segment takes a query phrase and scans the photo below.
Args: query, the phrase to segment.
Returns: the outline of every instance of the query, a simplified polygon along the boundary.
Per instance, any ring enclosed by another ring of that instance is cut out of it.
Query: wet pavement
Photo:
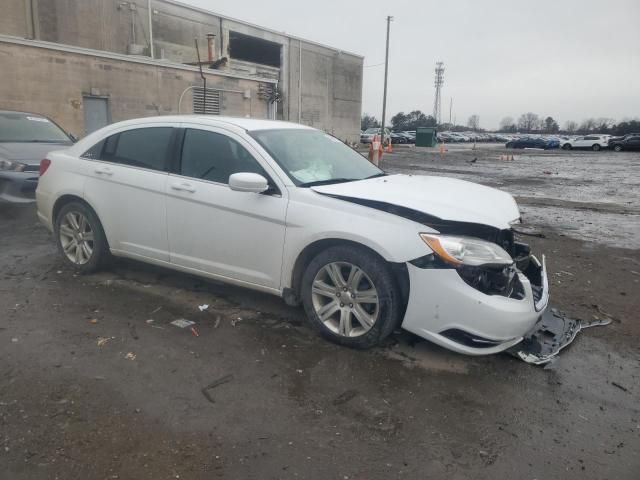
[[[554,229],[576,238],[619,247],[636,249],[640,248],[640,152],[533,150],[507,150],[503,146],[491,144],[478,144],[475,151],[471,144],[455,144],[447,146],[447,151],[443,156],[433,149],[396,148],[395,153],[384,157],[383,165],[389,172],[448,176],[476,182],[503,189],[514,195],[520,205],[525,223]],[[501,156],[513,156],[513,160],[500,160]]]
[[[34,208],[0,208],[0,346],[0,479],[94,478],[119,479],[301,478],[318,479],[493,479],[498,478],[637,479],[640,472],[640,321],[640,256],[632,222],[638,213],[637,156],[606,157],[606,165],[588,153],[516,154],[514,162],[502,163],[496,157],[502,152],[483,146],[477,153],[462,147],[445,160],[429,158],[433,153],[404,151],[384,158],[389,170],[451,175],[505,188],[523,199],[524,218],[547,238],[528,238],[535,251],[548,254],[552,301],[575,319],[610,319],[612,325],[585,330],[546,370],[505,355],[468,357],[451,353],[406,333],[396,332],[384,347],[363,352],[338,347],[318,338],[308,326],[301,309],[288,307],[277,297],[214,283],[129,261],[116,261],[108,271],[80,277],[63,265],[47,232],[36,222]],[[195,332],[169,323],[181,317],[195,322]],[[611,215],[610,227],[600,224],[600,215]],[[592,235],[583,223],[588,220],[594,224]]]

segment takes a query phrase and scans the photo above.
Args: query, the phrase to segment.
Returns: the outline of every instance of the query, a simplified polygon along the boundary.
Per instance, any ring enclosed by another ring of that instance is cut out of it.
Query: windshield
[[[287,174],[297,186],[308,186],[319,183],[334,183],[357,180],[383,175],[385,174],[361,155],[336,138],[317,130],[295,129],[281,129],[277,130],[259,130],[248,133],[267,151]]]
[[[55,123],[44,117],[32,114],[28,114],[15,112],[0,112],[0,142],[20,142],[25,143],[29,142],[50,143],[71,143],[70,139],[65,132],[58,127]]]

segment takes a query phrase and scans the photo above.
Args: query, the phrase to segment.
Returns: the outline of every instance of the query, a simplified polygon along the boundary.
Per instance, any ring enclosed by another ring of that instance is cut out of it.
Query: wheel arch
[[[100,218],[94,207],[85,199],[75,194],[64,194],[59,197],[55,200],[52,210],[52,223],[54,230],[58,215],[62,208],[66,205],[73,202],[77,202],[82,204],[91,210],[98,220],[103,231],[104,231],[104,227]],[[109,240],[106,232],[104,232],[105,239],[109,248],[110,245]]]
[[[372,248],[362,243],[356,241],[340,238],[323,238],[315,241],[306,246],[298,255],[291,272],[290,281],[290,287],[284,289],[283,296],[286,302],[291,305],[300,305],[300,287],[303,275],[306,268],[313,258],[322,251],[335,246],[349,246],[364,250],[378,257],[389,266],[392,273],[394,281],[399,290],[402,301],[402,317],[404,314],[409,296],[409,277],[406,263],[394,262],[385,259],[382,255]]]

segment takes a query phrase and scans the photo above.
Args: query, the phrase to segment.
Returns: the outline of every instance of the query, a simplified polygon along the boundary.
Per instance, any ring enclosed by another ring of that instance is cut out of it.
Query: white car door
[[[278,289],[280,285],[287,202],[287,190],[273,181],[275,177],[267,163],[259,161],[260,156],[244,138],[222,129],[185,125],[181,142],[180,160],[175,172],[169,175],[166,190],[170,261],[179,266],[201,271],[238,282],[262,286],[268,289]],[[228,179],[231,174],[240,172],[259,173],[267,178],[272,188],[262,194],[233,191],[228,187]]]
[[[128,129],[114,134],[97,144],[82,156],[88,161],[84,164],[86,179],[84,196],[96,211],[103,226],[111,249],[126,255],[169,262],[166,219],[165,188],[168,175],[169,151],[178,128],[160,124],[158,126]]]
[[[574,148],[584,148],[586,145],[587,147],[587,142],[585,141],[585,137],[579,137],[574,140],[573,145]]]

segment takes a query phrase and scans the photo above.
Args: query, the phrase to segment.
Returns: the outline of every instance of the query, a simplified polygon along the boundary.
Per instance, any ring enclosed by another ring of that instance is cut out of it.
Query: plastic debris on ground
[[[204,305],[199,305],[198,307],[201,312],[202,312],[208,309],[209,307],[209,305],[207,304],[202,304]]]
[[[243,320],[241,317],[237,317],[237,319],[233,319],[231,320],[231,324],[234,328],[235,327],[237,323]]]
[[[539,365],[544,365],[553,361],[561,350],[571,343],[582,329],[590,327],[607,325],[611,323],[611,319],[596,320],[591,322],[585,322],[568,317],[563,313],[554,308],[549,308],[542,317],[524,337],[522,342],[506,351],[510,354],[528,363]]]
[[[132,353],[133,352],[129,352],[125,355],[125,359],[131,360],[135,360],[136,358],[136,354]]]
[[[115,339],[115,337],[99,337],[97,341],[97,345],[101,347],[113,339]]]
[[[186,328],[195,325],[195,322],[182,318],[169,322],[173,325],[180,328]]]
[[[212,389],[229,382],[234,378],[233,374],[229,374],[209,384],[200,390],[207,400],[211,403],[215,403],[215,401],[211,395],[208,390]]]

